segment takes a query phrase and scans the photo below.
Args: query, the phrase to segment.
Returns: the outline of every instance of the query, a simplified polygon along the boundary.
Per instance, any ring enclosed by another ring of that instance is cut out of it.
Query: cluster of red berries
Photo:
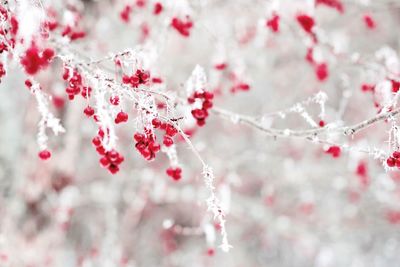
[[[150,76],[149,72],[147,71],[140,70],[138,69],[135,74],[131,75],[133,76],[123,75],[122,80],[123,83],[125,84],[129,84],[133,87],[137,89],[139,85],[146,84],[148,83]]]
[[[102,144],[102,141],[101,141],[104,137],[104,131],[100,129],[97,136],[92,139],[92,143],[96,148],[97,153],[102,156],[99,161],[101,165],[109,170],[111,174],[116,174],[119,170],[119,165],[124,161],[124,157],[118,152],[116,150],[106,151]]]
[[[78,71],[77,70],[73,70],[71,76],[70,74],[71,70],[67,68],[66,67],[64,71],[63,78],[64,80],[68,81],[68,86],[65,91],[68,95],[69,100],[74,100],[75,96],[80,94],[85,98],[90,97],[90,96],[92,89],[83,85],[83,81],[82,77]]]
[[[70,39],[72,41],[83,38],[86,36],[86,32],[84,31],[74,29],[70,26],[68,25],[67,27],[66,25],[62,32],[62,36],[68,36]]]
[[[54,50],[50,48],[47,48],[42,51],[40,51],[38,47],[33,43],[32,44],[25,52],[20,61],[24,68],[27,74],[32,75],[36,74],[39,70],[46,68],[49,64],[51,60],[54,56]]]
[[[181,18],[174,17],[171,22],[171,26],[178,31],[181,35],[185,37],[189,37],[190,33],[190,29],[193,27],[193,23],[189,17],[187,15],[185,20],[179,19]]]
[[[135,147],[143,157],[147,160],[151,160],[155,158],[155,154],[160,151],[161,145],[156,142],[156,138],[150,129],[145,129],[145,134],[139,133],[134,133],[134,139],[136,142]],[[163,144],[167,147],[171,146],[174,142],[172,138],[176,135],[178,131],[173,125],[161,122],[158,118],[154,118],[151,123],[156,130],[158,128],[165,131],[165,134],[163,138]]]
[[[193,95],[188,98],[188,102],[193,105],[196,101],[196,99],[199,99],[202,103],[200,108],[193,109],[191,112],[192,115],[196,120],[198,126],[202,126],[205,125],[205,121],[208,116],[209,116],[208,109],[210,109],[213,105],[212,100],[214,96],[215,95],[211,92],[207,91],[197,91],[193,93]]]
[[[180,167],[172,168],[174,167],[169,167],[166,171],[167,175],[171,177],[173,180],[177,181],[181,179],[182,177],[181,178],[182,169]]]
[[[148,131],[147,130],[147,134],[137,133],[134,134],[134,139],[136,142],[135,146],[139,153],[147,160],[151,160],[155,158],[156,153],[160,151],[161,146],[156,141],[155,135]]]
[[[389,167],[395,167],[395,166],[399,168],[400,168],[400,151],[394,151],[390,157],[388,158],[387,158],[386,162]]]

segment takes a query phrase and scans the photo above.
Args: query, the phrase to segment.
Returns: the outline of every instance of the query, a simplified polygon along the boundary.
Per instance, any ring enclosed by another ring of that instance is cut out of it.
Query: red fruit
[[[389,157],[386,161],[387,165],[390,167],[394,167],[396,164],[396,159],[392,157]]]
[[[322,127],[326,126],[325,125],[325,122],[322,120],[319,121],[319,126]]]
[[[336,9],[338,12],[343,13],[344,11],[344,7],[341,1],[339,0],[316,0],[315,4],[318,5],[325,5],[332,8]]]
[[[89,117],[93,116],[95,112],[93,108],[89,106],[87,106],[84,110],[85,115],[88,117]]]
[[[92,144],[97,147],[101,145],[101,141],[99,137],[97,137],[97,136],[92,139]]]
[[[113,105],[119,105],[120,101],[120,100],[118,96],[114,96],[110,97],[110,103]]]
[[[330,154],[335,158],[339,157],[341,153],[341,148],[338,146],[332,146],[325,152],[329,154]]]
[[[309,16],[304,14],[301,14],[297,16],[297,20],[299,24],[300,24],[304,31],[306,31],[308,33],[312,33],[312,30],[315,24],[314,20],[313,18]]]
[[[400,158],[400,151],[395,151],[392,153],[392,157],[398,159],[396,158]]]
[[[172,137],[178,132],[176,128],[172,125],[171,124],[167,124],[166,127],[166,133],[167,135]]]
[[[268,21],[267,19],[266,26],[268,27],[272,30],[271,31],[275,32],[275,33],[279,31],[279,21],[280,17],[276,14],[274,14]]]
[[[106,168],[107,167],[110,165],[110,162],[107,157],[102,157],[99,161],[102,166]]]
[[[317,65],[316,65],[315,69],[315,73],[319,81],[325,81],[328,76],[328,68],[326,63],[322,63]]]
[[[108,169],[112,175],[113,174],[114,174],[118,172],[119,170],[119,169],[118,165],[114,164],[110,164],[108,168]]]
[[[154,118],[152,121],[152,124],[154,128],[159,128],[160,127],[162,123],[158,118]]]
[[[160,149],[160,144],[154,142],[150,142],[148,146],[149,150],[153,152],[154,153],[158,152]]]
[[[128,114],[122,111],[120,111],[117,115],[117,117],[115,119],[115,123],[117,124],[125,122],[128,120]]]
[[[135,133],[134,136],[134,140],[138,142],[140,142],[144,140],[145,138],[144,134],[139,133]]]
[[[374,29],[376,26],[376,24],[374,20],[370,15],[366,14],[363,18],[364,22],[369,29]]]
[[[47,150],[43,150],[39,152],[38,155],[40,159],[45,160],[49,159],[51,156],[51,152]]]
[[[154,4],[154,8],[153,13],[155,15],[157,15],[161,13],[163,9],[163,7],[161,3],[158,2]]]
[[[172,138],[168,136],[164,136],[163,140],[163,144],[168,147],[172,145],[174,143]]]

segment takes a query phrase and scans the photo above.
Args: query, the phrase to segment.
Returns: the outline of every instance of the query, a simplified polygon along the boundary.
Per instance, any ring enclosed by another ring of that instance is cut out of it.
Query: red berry
[[[157,15],[161,13],[163,9],[163,7],[161,3],[157,2],[156,4],[155,2],[154,8],[154,12],[153,10],[154,15]]]
[[[110,103],[113,105],[119,105],[120,101],[120,100],[118,96],[114,96],[110,97]]]
[[[178,132],[176,128],[172,125],[171,124],[167,124],[166,127],[166,133],[167,135],[172,137]]]
[[[154,142],[150,142],[148,146],[149,150],[150,150],[154,153],[158,152],[160,150],[160,146],[159,144]]]
[[[51,152],[47,150],[43,150],[39,152],[38,155],[40,159],[45,160],[49,159],[51,156]]]
[[[85,115],[89,117],[93,116],[95,111],[94,110],[92,107],[88,106],[84,109],[84,111]]]
[[[300,24],[304,31],[306,31],[308,33],[312,33],[312,29],[313,29],[315,23],[313,18],[309,16],[304,14],[301,14],[297,16],[297,20],[299,24]]]
[[[392,157],[397,158],[395,159],[400,158],[400,151],[395,151],[392,153]]]
[[[152,124],[154,128],[159,128],[160,127],[162,123],[158,118],[154,118],[152,121]]]
[[[97,147],[101,145],[101,141],[99,137],[94,137],[92,140],[92,144]]]
[[[144,134],[139,133],[135,133],[134,136],[134,140],[138,142],[142,142],[140,141],[144,140],[145,137]]]
[[[335,158],[339,157],[341,153],[341,148],[338,146],[332,146],[325,152],[329,154],[330,154]]]
[[[396,164],[396,159],[392,157],[389,157],[386,161],[387,165],[390,167],[394,167]]]
[[[164,136],[163,143],[164,145],[168,147],[172,145],[174,143],[172,138],[168,136]]]
[[[125,122],[128,120],[128,114],[122,111],[120,111],[117,115],[116,119],[115,117],[115,122],[116,124],[120,123]]]

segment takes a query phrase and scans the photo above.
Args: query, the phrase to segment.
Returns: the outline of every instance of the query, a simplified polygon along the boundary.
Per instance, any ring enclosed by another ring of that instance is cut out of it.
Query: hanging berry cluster
[[[396,167],[400,168],[400,151],[394,151],[391,156],[387,158],[386,162],[389,167]]]
[[[100,129],[97,136],[92,139],[92,143],[96,148],[96,150],[101,157],[99,161],[102,167],[107,168],[111,174],[116,174],[119,170],[119,166],[124,160],[124,158],[120,153],[113,149],[114,150],[106,151],[106,150],[102,144],[102,140],[104,139],[104,131]]]
[[[150,78],[150,75],[148,71],[146,71],[138,69],[133,75],[129,76],[127,75],[123,75],[122,80],[122,81],[124,84],[128,84],[132,87],[134,88],[138,88],[139,85],[144,85],[148,83]]]
[[[68,86],[65,91],[68,95],[69,100],[74,100],[75,96],[81,94],[83,98],[87,99],[86,98],[90,97],[90,96],[92,89],[83,85],[83,80],[81,75],[76,69],[72,70],[67,68],[66,67],[64,71],[63,78],[64,80],[68,81]]]
[[[159,152],[161,147],[159,143],[156,142],[156,137],[152,131],[148,129],[145,129],[145,134],[139,133],[134,133],[134,141],[136,142],[135,146],[138,151],[146,160],[150,160],[154,159],[157,152]],[[176,135],[178,131],[173,125],[166,123],[161,122],[158,118],[154,118],[151,123],[156,130],[158,128],[165,131],[163,139],[163,143],[166,147],[170,147],[174,142],[172,138]]]
[[[192,109],[191,113],[192,115],[196,120],[198,126],[202,126],[205,125],[205,121],[206,119],[209,115],[208,111],[213,105],[212,100],[214,96],[212,92],[206,91],[197,91],[193,93],[193,95],[188,98],[188,102],[191,104],[195,104],[198,99],[201,104],[201,108],[196,108]]]
[[[48,66],[51,60],[54,56],[54,50],[50,48],[47,48],[42,51],[40,51],[38,47],[33,42],[30,47],[29,47],[21,58],[20,62],[24,68],[27,74],[32,75],[36,74],[39,70],[44,69]]]

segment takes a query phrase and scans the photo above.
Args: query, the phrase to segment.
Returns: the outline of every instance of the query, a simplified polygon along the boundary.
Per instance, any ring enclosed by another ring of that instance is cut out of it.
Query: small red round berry
[[[155,118],[152,120],[152,124],[154,128],[159,128],[161,126],[162,122],[159,120],[161,119]]]
[[[119,105],[120,101],[119,97],[117,96],[114,96],[110,97],[110,103],[113,105],[117,105],[115,106]]]
[[[392,157],[398,159],[396,158],[400,158],[400,151],[395,151],[392,153]]]
[[[325,125],[325,122],[322,120],[319,121],[319,126],[322,127],[326,126]]]
[[[394,167],[396,164],[396,159],[392,157],[389,157],[386,161],[387,165],[390,167]]]
[[[41,151],[38,154],[39,158],[43,160],[46,160],[50,158],[51,156],[51,152],[46,149]]]
[[[115,117],[115,122],[116,124],[120,123],[125,122],[128,120],[128,114],[122,111],[120,111],[117,115],[116,119]]]
[[[167,124],[166,127],[166,133],[167,135],[172,137],[176,134],[177,134],[178,131],[177,130],[173,125],[169,124]]]
[[[110,165],[110,162],[107,157],[102,157],[99,161],[102,166],[106,168]]]
[[[84,110],[85,115],[88,117],[89,117],[93,116],[95,112],[93,108],[89,106],[87,106]]]
[[[168,136],[164,136],[163,140],[163,144],[168,147],[172,145],[174,143],[172,138]]]
[[[134,136],[134,140],[138,142],[139,142],[143,141],[145,137],[144,134],[139,133],[135,133]]]
[[[150,142],[148,146],[149,150],[150,150],[154,153],[158,152],[160,149],[160,144],[154,142]]]
[[[99,137],[97,136],[92,139],[92,144],[97,147],[101,145],[101,141]]]

